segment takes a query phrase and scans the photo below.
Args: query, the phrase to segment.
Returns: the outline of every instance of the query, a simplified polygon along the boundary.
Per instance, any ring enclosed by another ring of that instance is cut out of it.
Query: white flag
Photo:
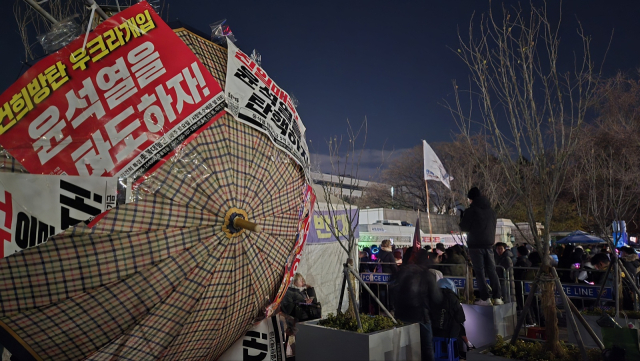
[[[424,166],[424,180],[434,180],[442,182],[446,187],[450,189],[450,180],[453,180],[453,178],[449,176],[443,165],[435,153],[425,140],[423,140]]]

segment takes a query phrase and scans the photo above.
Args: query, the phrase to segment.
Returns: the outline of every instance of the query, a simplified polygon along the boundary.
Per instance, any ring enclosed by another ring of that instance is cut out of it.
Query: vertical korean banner
[[[299,214],[298,228],[295,245],[288,258],[284,268],[284,275],[279,289],[273,302],[267,306],[265,313],[267,317],[271,316],[280,304],[298,268],[300,261],[303,249],[306,243],[310,228],[312,215],[316,200],[316,197],[310,185],[306,185],[303,199]]]
[[[224,95],[218,83],[191,51],[160,18],[147,3],[142,2],[123,10],[102,23],[90,34],[85,48],[82,36],[34,65],[0,96],[0,144],[32,174],[139,177],[156,167],[179,145],[191,139],[209,123],[216,120],[224,108]]]
[[[228,57],[226,81],[226,89],[227,110],[237,120],[267,135],[274,143],[278,147],[287,153],[308,173],[309,157],[305,136],[305,128],[289,94],[282,89],[268,76],[266,72],[249,57],[237,48],[232,42],[228,40]],[[306,174],[308,180],[310,175]]]

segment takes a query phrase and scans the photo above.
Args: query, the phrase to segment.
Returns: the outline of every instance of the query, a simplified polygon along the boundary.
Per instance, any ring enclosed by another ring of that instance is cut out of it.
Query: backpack
[[[448,332],[453,329],[454,319],[453,311],[451,306],[456,303],[459,303],[457,295],[448,289],[443,289],[443,299],[442,304],[432,308],[430,311],[430,316],[433,332],[440,334],[444,332]]]

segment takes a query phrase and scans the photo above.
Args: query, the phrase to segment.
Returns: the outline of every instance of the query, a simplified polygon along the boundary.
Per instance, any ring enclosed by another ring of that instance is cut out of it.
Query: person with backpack
[[[429,257],[428,252],[421,250],[417,258],[417,264],[411,264],[403,265],[395,275],[393,276],[390,289],[392,297],[391,298],[395,313],[395,317],[401,321],[407,323],[420,323],[420,333],[422,360],[433,361],[434,359],[432,324],[430,316],[430,310],[439,306],[442,302],[443,297],[442,292],[437,286],[435,275],[429,271],[431,264]]]
[[[437,282],[437,286],[442,290],[442,301],[439,306],[430,308],[430,316],[432,323],[433,337],[454,338],[458,339],[458,347],[456,357],[466,358],[466,354],[463,349],[466,343],[463,339],[465,335],[463,323],[466,321],[465,314],[457,294],[457,290],[453,281],[447,278],[443,278]]]

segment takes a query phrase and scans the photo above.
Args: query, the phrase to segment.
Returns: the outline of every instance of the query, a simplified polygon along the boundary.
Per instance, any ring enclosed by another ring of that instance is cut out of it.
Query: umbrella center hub
[[[243,210],[236,208],[232,208],[228,210],[225,216],[225,220],[224,224],[222,228],[225,233],[227,237],[232,238],[240,236],[245,230],[242,228],[234,226],[234,220],[238,217],[245,220],[248,220],[248,214]]]

